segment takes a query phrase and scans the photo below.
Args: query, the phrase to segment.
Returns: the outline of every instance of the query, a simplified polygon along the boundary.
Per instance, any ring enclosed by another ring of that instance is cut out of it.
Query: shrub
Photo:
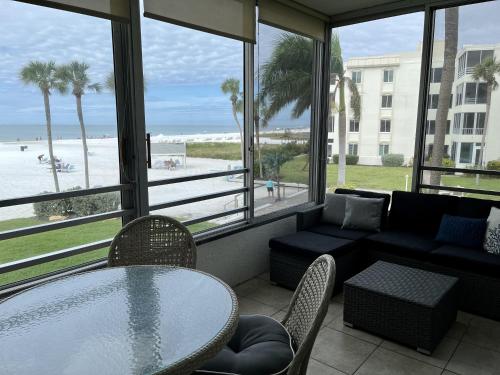
[[[500,160],[492,160],[487,163],[487,169],[490,170],[500,171]]]
[[[392,167],[400,167],[403,165],[404,161],[404,155],[402,154],[387,154],[382,156],[382,162],[383,166]]]
[[[357,165],[359,161],[359,156],[357,155],[348,155],[350,154],[346,155],[346,165]],[[334,164],[338,164],[339,160],[339,156],[338,154],[334,154],[332,158]]]
[[[36,216],[40,219],[47,219],[52,216],[78,217],[91,215],[117,210],[120,203],[120,196],[118,192],[111,192],[94,195],[66,198],[57,200],[34,203],[34,211]],[[81,190],[81,187],[75,187],[65,191]]]
[[[309,142],[302,143],[298,143],[295,141],[291,142],[289,142],[284,144],[279,147],[280,152],[293,156],[296,156],[309,153]]]
[[[450,158],[445,155],[442,160],[442,167],[454,168],[456,165],[455,161],[454,161]],[[432,158],[430,158],[428,162],[428,165],[432,165]]]

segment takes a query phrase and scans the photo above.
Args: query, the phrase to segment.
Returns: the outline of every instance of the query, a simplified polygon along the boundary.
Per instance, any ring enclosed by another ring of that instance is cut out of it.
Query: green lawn
[[[187,157],[202,158],[220,159],[227,160],[241,160],[241,147],[239,143],[218,143],[216,142],[212,143],[187,143]]]
[[[121,219],[112,219],[104,221],[82,225],[75,227],[67,228],[6,240],[0,242],[0,264],[30,257],[84,244],[111,238],[121,229]],[[0,275],[0,285],[9,283],[87,262],[105,257],[109,249],[102,249],[19,270]],[[0,231],[41,224],[42,222],[35,218],[9,220],[0,222]],[[193,225],[188,228],[194,233],[209,229],[215,225],[207,222]]]

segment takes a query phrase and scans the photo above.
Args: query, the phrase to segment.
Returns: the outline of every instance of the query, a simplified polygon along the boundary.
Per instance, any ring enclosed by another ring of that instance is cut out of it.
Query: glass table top
[[[135,266],[110,268],[69,277],[27,290],[0,303],[0,366],[2,374],[150,374],[166,369],[212,342],[219,333],[232,329],[229,325],[236,324],[238,312],[236,298],[230,288],[212,276],[192,270],[170,267]]]

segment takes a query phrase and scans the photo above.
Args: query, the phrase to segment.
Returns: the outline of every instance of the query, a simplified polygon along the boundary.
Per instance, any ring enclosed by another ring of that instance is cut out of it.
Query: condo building
[[[413,164],[420,82],[421,44],[414,51],[380,56],[350,58],[345,64],[346,74],[357,86],[361,99],[361,109],[359,121],[354,118],[349,102],[351,95],[346,88],[346,108],[347,118],[346,153],[359,156],[359,164],[368,165],[381,165],[382,156],[389,153],[404,155],[405,165]],[[488,124],[485,126],[487,106],[487,89],[486,82],[473,80],[473,71],[475,66],[491,56],[500,57],[500,44],[493,45],[464,45],[457,55],[455,66],[455,74],[446,130],[444,157],[451,159],[457,167],[469,167],[479,164],[482,136],[486,131],[483,164],[500,158],[500,107],[493,103],[500,103],[500,89],[493,90]],[[444,41],[435,41],[428,89],[425,146],[425,160],[431,158],[434,139],[436,114],[443,67]],[[328,155],[331,161],[333,154],[338,154],[338,113],[333,105],[328,131]],[[335,88],[335,84],[331,84],[331,93]],[[338,103],[338,93],[335,102]]]

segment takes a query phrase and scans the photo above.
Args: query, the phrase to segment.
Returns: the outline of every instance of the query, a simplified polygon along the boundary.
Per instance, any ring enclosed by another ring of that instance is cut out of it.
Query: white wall
[[[293,216],[241,232],[198,246],[197,268],[216,276],[232,286],[239,284],[269,270],[269,248],[268,243],[271,238],[296,232],[296,217]]]

